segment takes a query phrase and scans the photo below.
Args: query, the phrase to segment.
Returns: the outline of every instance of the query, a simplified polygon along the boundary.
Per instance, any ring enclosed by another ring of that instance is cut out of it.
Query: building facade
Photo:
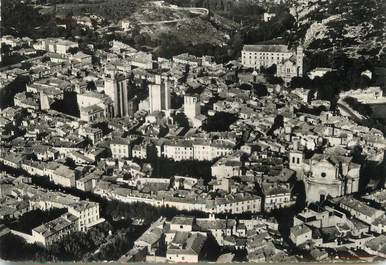
[[[354,193],[358,191],[359,185],[359,181],[360,165],[353,163],[349,157],[327,157],[323,155],[315,154],[309,161],[309,170],[305,177],[306,198],[308,202],[317,201],[324,201],[328,196],[337,197]]]
[[[128,79],[122,74],[116,74],[111,77],[105,78],[105,94],[109,96],[112,99],[114,108],[114,117],[125,117],[129,116],[129,106],[128,102],[129,98],[128,91]]]
[[[150,113],[152,113],[158,111],[162,111],[169,110],[171,107],[171,101],[167,78],[161,77],[160,75],[156,75],[155,79],[155,83],[149,85],[149,93]]]
[[[99,204],[94,202],[86,201],[80,201],[78,202],[73,204],[69,206],[68,207],[68,212],[78,218],[77,227],[76,226],[77,231],[81,231],[85,232],[86,231],[91,227],[104,221],[104,219],[100,217],[99,208]]]
[[[76,231],[77,217],[71,214],[65,214],[47,223],[41,225],[33,229],[32,230],[32,235],[33,241],[47,247],[58,241],[65,236],[69,235],[71,233]]]
[[[303,76],[303,59],[304,55],[302,47],[297,47],[296,51],[291,50],[285,45],[244,45],[243,49],[241,53],[241,62],[244,67],[253,68],[258,70],[261,68],[268,68],[274,65],[278,66],[276,75],[288,81],[293,77],[299,76]]]
[[[188,119],[193,119],[199,115],[201,114],[201,109],[199,99],[197,96],[189,95],[185,95],[184,98],[184,112]]]

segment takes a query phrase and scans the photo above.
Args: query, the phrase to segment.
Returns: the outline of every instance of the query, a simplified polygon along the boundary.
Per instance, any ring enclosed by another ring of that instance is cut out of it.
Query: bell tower
[[[302,179],[303,177],[303,170],[304,156],[303,152],[297,150],[293,150],[289,152],[289,167],[290,169],[295,171],[298,179]]]

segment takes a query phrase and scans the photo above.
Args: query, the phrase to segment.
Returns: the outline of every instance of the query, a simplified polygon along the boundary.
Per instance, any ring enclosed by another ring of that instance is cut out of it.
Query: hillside
[[[385,39],[386,35],[385,31],[386,25],[386,3],[382,0],[336,0],[324,1],[319,0],[315,1],[297,1],[291,9],[291,14],[297,19],[297,27],[295,27],[295,36],[304,40],[304,46],[309,50],[325,50],[330,51],[334,48],[342,49],[350,58],[356,58],[363,56],[368,59],[372,59],[381,64],[385,64],[385,47],[386,43]]]
[[[136,48],[152,51],[157,55],[168,57],[184,52],[189,52],[196,55],[214,55],[221,62],[239,57],[242,44],[269,43],[280,43],[292,45],[303,43],[311,66],[331,66],[331,57],[338,50],[351,58],[370,60],[375,66],[386,66],[385,46],[386,4],[384,0],[293,0],[284,5],[274,5],[269,1],[262,3],[250,0],[173,0],[159,1],[137,0],[56,0],[57,15],[67,15],[96,14],[115,24],[124,18],[130,20],[133,31],[123,33],[118,36],[113,35],[109,37],[118,38]],[[54,9],[53,5],[34,8],[13,0],[4,0],[2,13],[4,34],[35,37],[66,36],[73,33],[56,28],[54,14],[39,15],[37,11]],[[262,21],[262,14],[265,10],[277,14],[268,22]],[[194,8],[208,9],[208,14],[193,13]],[[27,18],[20,21],[20,17]]]
[[[123,18],[130,15],[143,5],[145,1],[143,0],[134,0],[136,1],[128,0],[47,0],[51,5],[56,3],[57,13],[59,15],[66,15],[70,13],[74,15],[94,14],[103,17],[108,20],[113,21],[118,21]]]
[[[135,42],[137,46],[141,46],[152,47],[157,55],[165,57],[170,57],[177,54],[185,52],[189,52],[193,54],[199,55],[211,53],[210,49],[217,47],[222,47],[226,45],[229,38],[225,31],[216,27],[208,20],[200,18],[185,18],[173,23],[144,25],[140,25],[138,35],[134,37]]]

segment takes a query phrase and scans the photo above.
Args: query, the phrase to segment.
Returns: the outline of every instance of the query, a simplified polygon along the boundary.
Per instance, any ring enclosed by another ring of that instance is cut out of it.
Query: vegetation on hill
[[[137,0],[133,1],[129,0],[90,0],[86,1],[74,0],[69,1],[57,1],[57,13],[60,15],[66,15],[70,13],[74,15],[94,14],[102,17],[110,21],[118,22],[120,20],[133,14],[136,10],[142,6],[145,1],[141,0]],[[58,0],[48,0],[52,3]]]
[[[166,3],[188,7],[204,7],[210,10],[209,17],[194,17],[187,12],[165,8],[151,8],[149,1],[109,0],[91,0],[87,1],[71,0],[56,1],[57,14],[64,16],[73,15],[95,14],[115,23],[124,18],[133,19],[134,31],[128,34],[114,35],[104,37],[119,39],[136,48],[154,52],[157,56],[168,57],[181,53],[187,52],[197,55],[214,55],[218,61],[222,62],[239,57],[242,45],[264,42],[294,45],[303,40],[308,53],[307,57],[314,61],[315,54],[325,53],[331,54],[334,48],[342,49],[350,58],[364,57],[381,66],[386,64],[384,37],[386,3],[381,0],[339,0],[311,2],[308,6],[301,2],[295,2],[295,7],[289,5],[277,5],[247,1],[213,0],[167,0]],[[106,48],[106,43],[90,32],[82,31],[71,23],[66,30],[55,25],[66,21],[57,21],[52,15],[40,15],[39,9],[20,1],[4,0],[2,4],[3,34],[12,34],[17,36],[44,37],[66,37],[81,36],[81,40],[93,40],[97,47]],[[166,24],[141,25],[146,22],[179,19],[179,22]],[[262,14],[265,10],[277,14],[268,22],[262,22]],[[20,21],[20,17],[26,18]]]
[[[240,21],[254,19],[258,18],[262,15],[264,11],[264,7],[257,1],[253,1],[243,0],[239,1],[227,0],[167,0],[166,2],[180,6],[197,7],[207,8],[211,11],[222,15],[223,16],[234,19]]]
[[[154,51],[156,55],[164,57],[170,57],[181,53],[188,52],[194,55],[198,55],[200,56],[204,54],[212,55],[219,54],[218,50],[224,51],[220,48],[225,45],[227,40],[226,35],[215,27],[208,21],[201,18],[191,18],[172,25],[155,26],[143,28],[141,30],[141,35],[136,37],[135,40],[136,45],[141,46],[145,45],[155,47]]]
[[[51,16],[42,15],[31,5],[27,5],[19,1],[9,0],[3,0],[1,10],[2,23],[1,28],[2,35],[7,35],[11,34],[15,36],[26,36],[33,37],[37,36],[46,37],[52,36],[53,32],[57,31],[53,29],[57,27],[55,23]]]
[[[297,26],[294,30],[294,39],[303,39],[307,49],[314,51],[319,49],[332,51],[333,48],[338,48],[344,50],[346,54],[353,58],[357,58],[361,56],[371,59],[378,64],[385,65],[384,36],[384,32],[386,25],[386,3],[382,0],[345,0],[321,1],[313,2],[306,6],[301,6],[298,3],[297,7],[292,9],[292,13],[297,17]]]
[[[245,32],[244,43],[249,44],[254,44],[254,43],[271,41],[277,38],[282,39],[281,43],[285,44],[289,43],[290,37],[290,30],[293,26],[295,22],[294,18],[290,14],[288,9],[282,6],[276,10],[276,15],[270,21],[266,22],[262,22],[251,27],[250,26],[245,28],[244,31]]]

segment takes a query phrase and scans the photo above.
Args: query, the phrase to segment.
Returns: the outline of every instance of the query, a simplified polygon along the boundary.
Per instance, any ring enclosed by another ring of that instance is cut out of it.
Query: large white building
[[[56,42],[56,53],[63,54],[67,54],[68,51],[72,48],[79,48],[78,43],[66,40],[58,40],[60,41]]]
[[[170,110],[171,106],[171,101],[167,78],[161,77],[160,75],[156,75],[155,80],[155,84],[150,84],[149,87],[149,93],[150,113],[152,113],[158,111]]]
[[[74,202],[67,205],[51,205],[51,204],[47,207],[42,207],[45,208],[59,207],[57,208],[67,208],[68,212],[53,220],[49,222],[32,229],[32,233],[31,240],[34,242],[39,243],[45,246],[49,246],[56,242],[62,238],[76,231],[80,231],[85,232],[91,227],[100,223],[104,222],[104,218],[100,218],[99,211],[99,204],[94,202],[84,201],[77,201],[79,202]],[[40,205],[34,204],[33,208],[42,208]]]
[[[208,212],[215,213],[220,213],[241,214],[247,212],[256,213],[261,212],[262,208],[262,199],[259,195],[255,195],[240,193],[227,194],[225,198],[216,198],[213,207],[208,209]]]
[[[104,218],[100,218],[99,208],[99,204],[94,202],[86,201],[79,201],[79,202],[72,204],[67,208],[69,213],[77,217],[78,218],[77,227],[76,226],[77,231],[86,231],[91,227],[100,223],[104,222]]]
[[[215,140],[215,141],[203,139],[188,140],[184,139],[174,139],[173,141],[169,140],[164,142],[163,147],[158,153],[159,156],[163,156],[177,161],[184,160],[190,160],[190,159],[202,161],[210,161],[216,158],[223,156],[229,155],[234,152],[234,143],[222,140]]]
[[[125,117],[129,115],[128,90],[128,79],[122,74],[115,74],[110,77],[105,77],[105,94],[109,96],[112,99],[114,108],[114,117]]]
[[[50,172],[49,177],[50,181],[54,182],[57,186],[58,185],[65,187],[75,187],[75,183],[76,179],[75,176],[75,172],[68,167],[63,165],[59,164],[59,166]]]
[[[34,49],[39,50],[44,50],[49,52],[56,53],[63,55],[66,55],[71,48],[78,48],[79,46],[77,42],[74,42],[67,40],[55,38],[47,38],[43,39],[38,39],[34,45],[33,44]]]
[[[297,47],[296,51],[291,50],[285,45],[244,45],[241,58],[242,64],[245,67],[257,69],[259,70],[262,66],[264,68],[268,68],[273,65],[277,65],[277,71],[276,75],[285,79],[290,79],[290,78],[303,75],[303,58],[304,56],[302,47]]]
[[[180,141],[175,140],[177,141],[167,141],[164,146],[164,157],[168,158],[173,159],[176,161],[187,160],[193,160],[194,158],[193,146],[192,142],[184,140],[178,140]]]

